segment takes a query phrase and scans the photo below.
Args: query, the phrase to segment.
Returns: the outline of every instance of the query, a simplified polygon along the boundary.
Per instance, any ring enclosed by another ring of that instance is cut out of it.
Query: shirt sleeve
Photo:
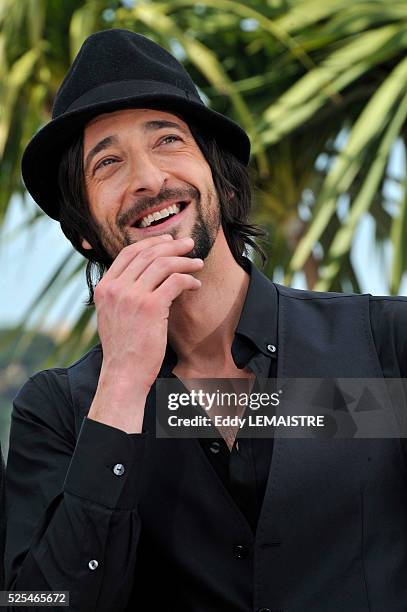
[[[144,452],[145,434],[130,434],[85,417],[77,441],[75,437],[73,408],[70,403],[67,380],[61,372],[47,371],[38,374],[27,382],[17,395],[13,408],[6,482],[8,519],[6,553],[6,587],[15,590],[31,590],[70,591],[70,610],[89,612],[94,610],[119,612],[125,608],[133,586],[137,547],[140,531],[140,522],[137,511],[140,475]]]

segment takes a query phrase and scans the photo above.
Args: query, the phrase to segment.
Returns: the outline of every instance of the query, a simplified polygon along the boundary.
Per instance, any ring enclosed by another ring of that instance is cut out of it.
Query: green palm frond
[[[400,214],[394,217],[391,229],[391,237],[393,245],[393,260],[390,283],[391,294],[395,294],[398,292],[401,282],[403,273],[407,268],[407,172],[403,187],[403,196],[400,202]]]
[[[351,130],[347,144],[338,156],[322,187],[314,218],[307,232],[298,246],[293,256],[290,266],[291,271],[300,270],[309,255],[314,244],[319,239],[336,207],[337,200],[340,195],[347,192],[361,167],[367,147],[383,132],[389,120],[391,111],[400,103],[400,97],[406,89],[407,75],[407,60],[405,59],[396,67],[379,88],[366,105]],[[396,121],[397,131],[391,130],[391,142],[385,135],[386,149],[386,158],[405,121],[405,115],[400,114],[400,108],[396,116],[401,119]],[[380,168],[380,175],[376,177],[375,185],[377,186],[385,167],[385,159],[383,160],[383,150],[375,144],[379,165],[374,168]],[[370,202],[375,192],[368,200]]]

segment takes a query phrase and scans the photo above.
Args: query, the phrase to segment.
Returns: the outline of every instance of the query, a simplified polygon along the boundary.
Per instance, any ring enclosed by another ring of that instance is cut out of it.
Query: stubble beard
[[[208,200],[205,214],[201,198],[199,193],[194,187],[188,190],[187,196],[192,200],[190,206],[195,204],[196,212],[196,218],[192,228],[190,234],[194,241],[194,247],[185,257],[206,259],[209,254],[216,239],[221,224],[220,209],[219,202],[215,191],[208,192]],[[133,211],[129,211],[115,225],[108,223],[106,227],[98,224],[100,240],[108,256],[112,263],[122,249],[136,241],[134,239],[126,226],[128,218]],[[175,191],[166,190],[162,195],[157,202],[174,197]],[[165,232],[172,234],[174,238],[178,238],[178,232],[176,228]],[[186,199],[186,190],[179,192],[180,200]],[[150,204],[145,209],[154,205]]]

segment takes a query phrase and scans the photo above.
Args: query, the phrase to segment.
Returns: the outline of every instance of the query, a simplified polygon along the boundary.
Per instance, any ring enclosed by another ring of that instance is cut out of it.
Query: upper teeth
[[[180,205],[175,204],[150,214],[143,217],[140,223],[140,227],[147,227],[155,220],[167,217],[171,214],[178,214],[180,211]]]

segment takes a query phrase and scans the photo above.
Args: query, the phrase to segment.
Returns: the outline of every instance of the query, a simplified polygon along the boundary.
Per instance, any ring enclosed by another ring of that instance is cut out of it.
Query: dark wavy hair
[[[211,169],[214,183],[220,205],[222,227],[229,247],[235,260],[240,266],[247,270],[247,256],[251,248],[259,255],[263,266],[266,261],[266,254],[256,242],[256,238],[264,239],[267,235],[264,229],[248,221],[252,204],[252,190],[247,168],[230,152],[224,148],[220,147],[213,136],[205,134],[195,126],[189,123],[189,127],[194,138]],[[58,178],[60,194],[60,223],[63,232],[75,248],[88,260],[86,268],[86,279],[89,291],[88,306],[94,305],[94,289],[112,262],[112,258],[107,252],[101,240],[99,227],[91,213],[86,194],[83,161],[83,134],[73,140],[61,159]],[[82,244],[83,237],[92,245],[92,250],[83,249]]]

